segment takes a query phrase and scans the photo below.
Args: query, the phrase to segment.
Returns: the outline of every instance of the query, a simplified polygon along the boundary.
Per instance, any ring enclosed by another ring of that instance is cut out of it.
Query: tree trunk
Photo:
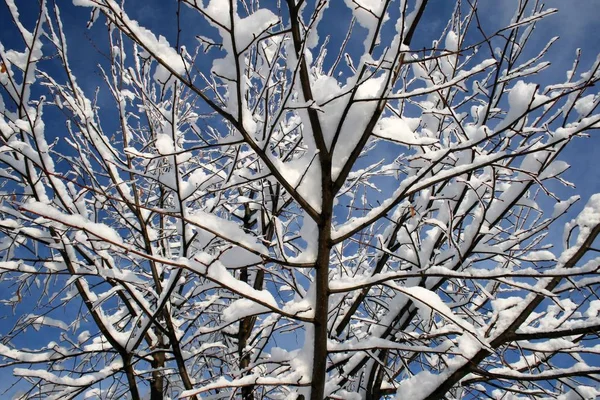
[[[332,212],[333,208],[333,195],[331,187],[330,174],[330,165],[325,165],[326,168],[322,168],[323,179],[322,180],[323,186],[322,209],[321,220],[318,224],[319,229],[318,250],[317,258],[315,266],[316,272],[315,283],[316,294],[314,314],[314,343],[311,400],[322,400],[324,397],[324,391],[326,379],[327,355],[328,326],[329,268],[329,264],[330,252],[332,247],[331,240]]]

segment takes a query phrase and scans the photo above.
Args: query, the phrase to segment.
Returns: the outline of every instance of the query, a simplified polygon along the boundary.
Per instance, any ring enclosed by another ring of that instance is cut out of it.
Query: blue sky
[[[548,7],[557,7],[562,11],[539,24],[536,38],[545,39],[556,35],[562,38],[551,51],[549,58],[554,64],[540,78],[543,84],[564,79],[564,72],[570,68],[577,46],[583,49],[582,67],[587,67],[600,51],[600,22],[598,16],[600,0],[547,0]],[[71,63],[79,82],[89,96],[97,86],[101,87],[101,96],[108,96],[108,91],[102,87],[97,65],[103,59],[93,45],[97,45],[100,51],[106,50],[106,30],[102,21],[98,22],[90,32],[85,27],[89,14],[89,9],[75,8],[64,0],[61,5],[68,40]],[[577,184],[577,189],[573,190],[556,185],[556,189],[564,198],[576,193],[581,195],[582,201],[575,210],[581,209],[591,194],[600,192],[600,169],[597,165],[600,157],[600,139],[591,131],[592,138],[578,140],[564,152],[561,158],[573,166],[563,177]],[[127,0],[125,9],[143,25],[169,38],[172,44],[175,31],[175,16],[176,2],[161,0]],[[452,10],[453,2],[445,0],[432,0],[427,9],[422,26],[418,29],[414,44],[415,49],[424,46],[438,37],[446,22],[446,18]],[[516,0],[481,0],[480,7],[491,25],[500,26],[511,18]],[[18,37],[4,4],[0,4],[0,40],[7,49],[17,43]],[[17,1],[26,26],[30,27],[35,13],[32,0]],[[348,21],[342,17],[327,22],[324,26],[334,36],[343,37],[346,27],[339,21]],[[197,28],[193,20],[184,20],[184,35],[190,38],[200,31],[206,30],[205,26]],[[343,4],[342,0],[334,0],[333,10],[344,15],[349,15],[349,11]],[[62,125],[56,123],[54,135],[61,136]],[[546,41],[535,39],[534,48],[542,47]],[[7,308],[0,306],[0,313],[9,312]],[[8,371],[0,370],[0,376],[4,376]],[[557,231],[555,237],[560,237],[561,232]],[[354,45],[361,46],[361,40]],[[19,42],[17,50],[21,47]]]

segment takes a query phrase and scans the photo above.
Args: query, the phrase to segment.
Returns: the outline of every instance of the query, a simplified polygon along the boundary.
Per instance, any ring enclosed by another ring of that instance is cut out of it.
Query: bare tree
[[[103,57],[98,67],[102,81],[95,93],[85,92],[80,83],[89,78],[71,69],[59,5],[43,0],[18,8],[13,0],[5,0],[22,43],[0,43],[0,283],[3,312],[12,308],[0,336],[0,365],[13,373],[12,391],[21,399],[119,398],[156,400],[177,398],[316,399],[593,398],[598,397],[600,308],[595,240],[600,232],[600,195],[593,196],[579,215],[566,224],[562,245],[554,250],[547,237],[578,198],[563,199],[553,193],[568,165],[557,157],[572,140],[600,127],[598,84],[600,59],[582,72],[579,53],[565,81],[541,86],[534,80],[549,64],[545,59],[554,38],[536,54],[527,47],[537,22],[556,12],[537,1],[520,0],[508,27],[486,27],[475,0],[458,2],[440,37],[426,39],[431,47],[419,50],[410,47],[426,16],[427,0],[265,1],[246,0],[174,1],[176,34],[165,39],[133,19],[127,6],[114,0],[74,0],[75,6],[89,7],[94,36]],[[334,19],[349,28],[339,39],[326,24]],[[351,18],[339,21],[339,7],[349,7]]]

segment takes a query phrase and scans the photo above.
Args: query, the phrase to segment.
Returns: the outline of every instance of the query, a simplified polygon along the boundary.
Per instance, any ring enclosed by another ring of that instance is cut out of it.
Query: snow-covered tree
[[[537,1],[519,0],[508,26],[487,26],[475,0],[458,1],[441,34],[419,28],[427,22],[427,0],[203,0],[173,0],[161,26],[146,26],[134,18],[136,5],[113,0],[35,1],[4,0],[14,23],[0,32],[0,308],[5,318],[0,331],[0,366],[16,378],[2,380],[19,399],[43,399],[321,399],[594,398],[599,395],[600,262],[593,245],[600,231],[600,195],[592,196],[580,213],[566,215],[578,198],[565,196],[561,151],[577,137],[600,127],[599,60],[585,67],[577,56],[564,81],[543,83],[539,73],[549,67],[546,56],[556,37],[538,48],[529,46],[537,22],[556,12]],[[92,13],[88,25],[99,58],[98,75],[88,76],[71,67],[74,49],[62,21],[80,13],[83,6]]]

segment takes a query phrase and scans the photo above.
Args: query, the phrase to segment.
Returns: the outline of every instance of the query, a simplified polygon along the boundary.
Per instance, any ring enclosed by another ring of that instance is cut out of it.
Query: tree
[[[103,56],[98,68],[103,81],[92,94],[80,85],[95,79],[71,69],[59,5],[40,0],[35,11],[5,0],[21,41],[0,44],[1,287],[3,310],[14,310],[0,337],[0,366],[12,369],[20,399],[96,398],[161,399],[176,398],[309,399],[592,398],[599,395],[597,358],[600,304],[594,242],[600,232],[600,195],[591,197],[582,212],[566,223],[562,249],[554,250],[548,236],[578,198],[561,199],[558,190],[568,165],[557,157],[575,138],[600,127],[598,83],[600,58],[583,73],[579,54],[563,83],[535,84],[555,37],[534,55],[527,46],[539,21],[555,12],[536,1],[520,0],[508,27],[485,27],[476,0],[458,2],[443,32],[425,49],[410,48],[426,15],[427,0],[278,1],[182,0],[172,3],[175,18],[167,40],[132,18],[133,8],[112,0],[73,0],[92,12],[88,25]],[[345,37],[326,25],[338,6],[351,9]]]

